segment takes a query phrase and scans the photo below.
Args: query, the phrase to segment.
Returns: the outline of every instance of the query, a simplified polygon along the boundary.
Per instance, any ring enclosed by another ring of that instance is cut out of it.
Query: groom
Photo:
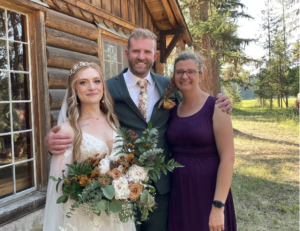
[[[159,135],[157,148],[163,148],[166,162],[170,159],[169,147],[168,147],[165,134],[167,129],[170,110],[162,108],[158,109],[157,107],[159,100],[164,96],[164,90],[170,82],[170,78],[158,75],[149,71],[158,55],[156,48],[156,35],[146,29],[137,29],[133,30],[128,40],[128,47],[125,51],[128,60],[129,68],[124,69],[119,75],[107,80],[107,85],[110,93],[115,103],[114,109],[119,119],[121,126],[132,130],[141,136],[143,130],[147,127],[147,122],[151,121],[154,127],[158,127]],[[138,231],[167,231],[167,222],[170,188],[170,175],[166,175],[162,174],[160,180],[154,183],[157,190],[155,200],[158,205],[157,209],[149,215],[149,220],[136,227]],[[45,139],[45,145],[52,154],[63,154],[67,148],[71,145],[72,141],[68,135],[60,134],[55,133],[60,129],[60,126],[56,126],[48,133]],[[220,95],[216,103],[222,102],[219,107],[225,106],[223,110],[230,112],[231,108],[230,101],[226,95]]]

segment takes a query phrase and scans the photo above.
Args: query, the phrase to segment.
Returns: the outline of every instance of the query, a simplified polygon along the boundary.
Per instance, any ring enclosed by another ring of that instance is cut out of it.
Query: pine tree
[[[203,73],[201,87],[203,90],[215,96],[220,91],[220,66],[229,65],[234,69],[246,63],[254,61],[243,53],[243,46],[254,40],[240,38],[237,34],[237,19],[243,17],[251,19],[251,17],[243,11],[245,6],[238,0],[183,0],[184,4],[183,3],[184,8],[189,8],[190,16],[188,21],[190,30],[194,40],[194,44],[193,45],[196,51],[199,51],[203,66]]]

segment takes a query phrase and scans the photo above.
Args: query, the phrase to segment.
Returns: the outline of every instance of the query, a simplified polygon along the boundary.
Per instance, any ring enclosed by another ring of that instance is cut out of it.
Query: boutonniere
[[[162,106],[166,109],[172,109],[176,104],[176,98],[179,98],[178,101],[181,101],[180,98],[177,93],[179,93],[178,89],[176,86],[174,76],[173,76],[170,83],[165,90],[165,93],[162,99],[158,105],[158,109],[159,108]]]

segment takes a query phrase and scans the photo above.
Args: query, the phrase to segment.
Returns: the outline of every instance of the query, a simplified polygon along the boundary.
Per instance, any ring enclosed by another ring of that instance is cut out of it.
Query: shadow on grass
[[[240,230],[265,230],[275,230],[281,231],[285,230],[294,231],[299,231],[299,187],[267,180],[263,178],[239,174],[240,173],[234,173],[231,187],[234,200],[238,226],[239,226]],[[250,227],[246,229],[242,227]]]
[[[234,135],[236,135],[250,139],[256,140],[259,141],[265,141],[278,144],[283,144],[290,145],[294,146],[299,147],[299,144],[294,143],[285,141],[281,141],[268,139],[254,136],[252,135],[247,134],[234,128],[233,131],[234,131]]]

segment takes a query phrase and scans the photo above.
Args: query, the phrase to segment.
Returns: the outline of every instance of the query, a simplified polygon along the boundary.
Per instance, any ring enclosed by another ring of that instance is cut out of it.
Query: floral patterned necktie
[[[140,87],[141,88],[139,98],[139,103],[138,108],[145,119],[146,121],[147,117],[147,108],[148,98],[148,94],[147,90],[148,80],[144,79],[142,79],[137,82],[137,83]]]

